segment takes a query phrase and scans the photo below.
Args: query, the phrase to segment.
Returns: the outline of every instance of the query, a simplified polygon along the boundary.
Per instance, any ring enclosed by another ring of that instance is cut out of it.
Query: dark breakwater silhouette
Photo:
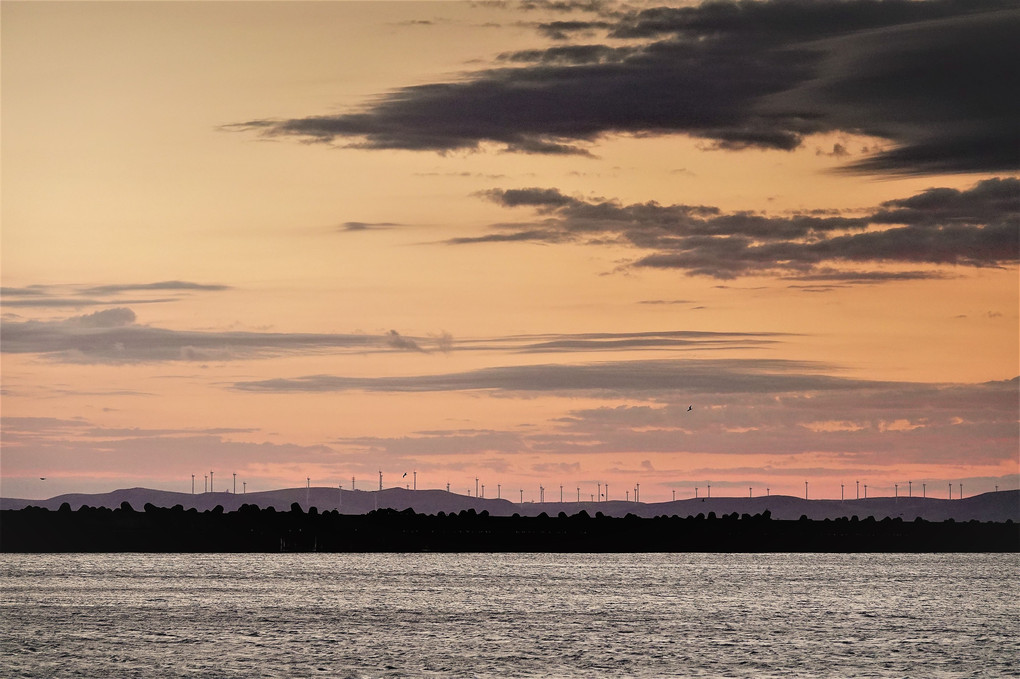
[[[169,509],[146,504],[143,511],[136,511],[126,501],[117,509],[83,507],[74,512],[67,503],[56,511],[35,507],[0,512],[0,552],[603,552],[1020,552],[1020,525],[1013,522],[961,522],[862,518],[773,520],[769,513],[716,515],[640,517],[633,515],[619,518],[581,512],[572,516],[494,516],[469,510],[431,515],[385,509],[357,516],[303,509],[295,502],[289,512],[243,504],[237,511],[225,512],[221,506],[201,512],[178,505]]]

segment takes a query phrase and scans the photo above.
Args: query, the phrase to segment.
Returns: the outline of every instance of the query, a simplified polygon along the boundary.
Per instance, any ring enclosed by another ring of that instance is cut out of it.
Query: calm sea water
[[[641,554],[637,555],[439,554],[186,555],[83,554],[79,555],[0,555],[0,675],[7,677],[975,677],[1020,676],[1020,555]]]

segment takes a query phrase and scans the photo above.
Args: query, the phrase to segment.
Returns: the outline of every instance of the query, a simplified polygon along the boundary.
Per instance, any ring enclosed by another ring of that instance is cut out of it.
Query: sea
[[[416,554],[0,554],[0,677],[202,677],[824,677],[1020,677],[1020,554]]]

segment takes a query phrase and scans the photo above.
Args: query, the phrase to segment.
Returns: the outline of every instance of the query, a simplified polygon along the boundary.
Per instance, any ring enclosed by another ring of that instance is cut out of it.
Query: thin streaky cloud
[[[601,351],[712,349],[719,350],[757,347],[780,340],[782,335],[773,333],[673,331],[632,333],[587,333],[456,339],[449,333],[441,332],[425,336],[408,336],[392,330],[382,334],[333,334],[232,331],[197,331],[175,330],[138,324],[135,313],[130,308],[116,307],[57,321],[11,320],[0,325],[0,352],[12,354],[38,354],[56,362],[94,364],[224,361],[263,359],[284,355],[343,351],[353,353],[407,352],[427,354],[436,351],[445,354],[456,351],[526,353],[575,353]]]
[[[164,293],[214,292],[230,290],[231,286],[219,284],[205,284],[187,281],[173,280],[147,283],[110,284],[95,286],[64,284],[42,284],[19,287],[0,287],[0,303],[5,307],[38,308],[80,308],[92,306],[155,304],[181,301],[181,297],[142,297],[126,299],[117,296],[127,293],[159,292]]]
[[[884,471],[909,465],[951,461],[963,450],[977,464],[997,465],[1015,458],[1015,414],[1020,401],[1017,389],[1018,379],[979,384],[935,384],[846,380],[839,388],[807,391],[784,391],[791,385],[776,381],[772,391],[745,390],[693,394],[698,407],[688,412],[690,392],[662,393],[649,405],[618,404],[575,410],[540,427],[517,430],[463,430],[415,432],[399,437],[351,437],[330,442],[347,450],[371,450],[375,454],[413,458],[440,455],[472,455],[479,449],[509,457],[540,452],[557,460],[580,460],[602,455],[703,453],[739,460],[743,457],[780,456],[794,470],[802,459],[817,463],[821,455],[827,465],[817,467],[820,475],[860,465]]]
[[[318,375],[239,382],[233,384],[234,389],[251,392],[280,393],[365,391],[370,392],[422,392],[474,391],[615,394],[707,393],[833,390],[859,388],[872,383],[823,374],[822,370],[833,367],[808,362],[770,359],[700,359],[696,360],[633,360],[574,365],[544,364],[494,367],[465,372],[417,376],[360,378],[331,375]]]
[[[340,230],[344,232],[358,232],[382,230],[387,230],[401,226],[401,224],[393,222],[375,222],[347,221],[341,225]]]
[[[2,307],[31,308],[50,308],[54,309],[67,308],[73,309],[79,308],[128,304],[134,305],[155,304],[178,302],[181,298],[176,297],[117,299],[101,299],[62,297],[28,297],[19,299],[3,299]]]
[[[150,291],[222,291],[231,289],[230,286],[219,284],[204,284],[186,281],[174,280],[140,284],[114,284],[82,288],[82,294],[96,295],[119,294],[125,292]]]

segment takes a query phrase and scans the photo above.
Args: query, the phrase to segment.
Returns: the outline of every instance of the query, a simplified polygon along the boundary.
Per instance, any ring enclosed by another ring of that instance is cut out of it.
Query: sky
[[[817,498],[917,494],[945,498],[1020,487],[1020,104],[1019,3],[999,0],[795,0],[669,3],[538,0],[521,2],[5,2],[0,6],[2,210],[0,228],[0,495],[27,499],[139,486],[181,491],[247,491],[312,486],[435,488],[525,501],[598,498],[661,501],[691,497],[784,494]]]

